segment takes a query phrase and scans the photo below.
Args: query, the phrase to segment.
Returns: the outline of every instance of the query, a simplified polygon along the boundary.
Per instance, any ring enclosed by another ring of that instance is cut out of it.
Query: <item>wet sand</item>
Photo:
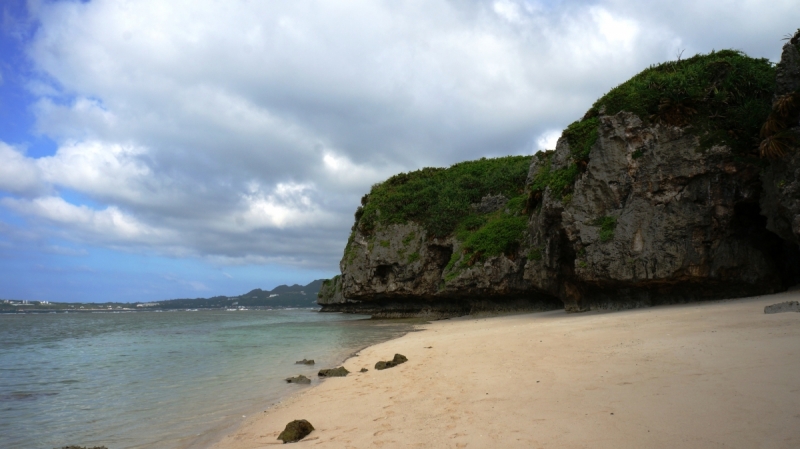
[[[213,447],[217,449],[253,449],[282,443],[275,438],[292,419],[308,419],[317,429],[295,447],[338,448],[800,448],[800,313],[763,314],[765,305],[800,299],[800,291],[776,295],[614,312],[567,314],[563,311],[485,318],[466,317],[420,325],[421,331],[365,349],[343,364],[351,373],[346,378],[331,378],[248,420]],[[409,362],[380,372],[373,368],[378,360],[390,360],[396,352],[408,356]]]

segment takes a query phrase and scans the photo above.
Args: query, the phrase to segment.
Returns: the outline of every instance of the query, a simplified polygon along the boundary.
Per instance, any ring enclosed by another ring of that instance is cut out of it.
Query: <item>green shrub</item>
[[[769,113],[775,84],[775,69],[767,59],[750,58],[741,52],[732,50],[724,50],[703,55],[699,55],[683,60],[667,62],[650,67],[612,90],[596,101],[588,115],[595,114],[604,108],[605,115],[613,115],[621,111],[633,112],[646,123],[659,122],[679,126],[691,125],[691,132],[701,137],[701,143],[706,147],[718,144],[729,145],[736,153],[745,154],[753,152],[757,146],[759,130]]]
[[[599,235],[601,242],[605,242],[610,241],[613,237],[617,222],[617,218],[612,216],[605,216],[599,218],[593,222],[593,225],[600,227],[600,231]]]
[[[581,160],[588,161],[589,151],[598,138],[598,131],[599,119],[596,117],[591,117],[574,122],[563,132],[563,136],[569,144],[571,154],[577,160]]]
[[[551,172],[551,164],[552,154],[547,156],[546,160],[541,164],[538,171],[529,187],[531,191],[543,191],[549,186],[552,194],[557,198],[562,198],[570,192],[572,187],[580,172],[579,165],[574,161],[565,167]]]
[[[452,274],[456,272],[452,271],[456,266],[456,264],[459,260],[461,258],[461,254],[457,253],[454,252],[451,256],[451,257],[446,266],[444,270],[444,272],[448,272]],[[448,280],[452,279],[455,275],[449,279],[446,276],[446,280]]]
[[[420,259],[420,256],[418,252],[413,252],[415,253],[410,254],[407,261],[409,264],[414,262]]]
[[[349,265],[353,262],[356,255],[356,249],[354,245],[355,234],[355,230],[352,230],[348,238],[348,241],[345,247],[344,257],[345,265]]]
[[[510,253],[514,251],[519,244],[520,239],[527,226],[527,216],[501,214],[488,221],[486,225],[482,227],[470,235],[464,242],[464,248],[466,254],[474,255],[476,260],[482,260],[486,257],[504,253]]]
[[[371,234],[377,224],[394,224],[416,222],[425,228],[431,237],[443,237],[452,234],[462,221],[475,214],[469,205],[479,202],[483,196],[490,194],[501,194],[510,199],[522,195],[530,163],[530,156],[510,156],[493,159],[484,159],[459,163],[447,169],[437,168],[425,168],[414,172],[398,174],[379,184],[374,185],[363,206],[363,211],[356,225],[363,234]]]
[[[388,248],[389,248],[390,244],[391,243],[387,240],[381,240],[379,243],[381,247]]]

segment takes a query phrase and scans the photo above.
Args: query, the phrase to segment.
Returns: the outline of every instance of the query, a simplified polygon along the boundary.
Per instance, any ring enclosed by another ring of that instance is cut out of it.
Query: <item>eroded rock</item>
[[[310,360],[304,359],[300,361],[296,361],[295,364],[314,365],[315,363],[316,362],[312,359]]]
[[[318,377],[345,377],[350,372],[346,368],[342,367],[339,367],[331,369],[323,369],[318,372]]]
[[[763,190],[761,197],[762,212],[767,218],[767,228],[784,239],[800,245],[800,145],[800,102],[796,96],[793,108],[780,108],[787,114],[781,118],[782,126],[787,128],[782,134],[794,137],[794,144],[784,156],[772,159],[762,172]],[[800,97],[800,48],[788,41],[783,48],[781,60],[776,67],[776,79],[777,85],[774,106],[781,99],[793,93]],[[800,36],[800,31],[795,37]]]
[[[377,370],[383,370],[389,368],[394,367],[400,364],[407,362],[408,360],[404,355],[400,354],[395,354],[394,358],[390,361],[380,361],[376,363],[375,368]]]
[[[299,375],[295,377],[286,378],[285,380],[287,383],[306,384],[310,384],[311,380],[305,376],[303,375]]]
[[[800,312],[800,302],[796,301],[789,301],[785,302],[771,305],[765,307],[764,312],[766,314],[770,314],[788,312]]]
[[[287,424],[285,428],[278,437],[277,439],[282,440],[284,444],[296,442],[301,440],[311,433],[314,429],[310,422],[304,419],[299,420],[295,420]]]

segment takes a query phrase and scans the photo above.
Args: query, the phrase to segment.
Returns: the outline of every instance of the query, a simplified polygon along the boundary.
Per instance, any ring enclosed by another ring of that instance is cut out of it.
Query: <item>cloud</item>
[[[525,154],[552,147],[562,128],[582,116],[596,98],[650,64],[673,58],[683,48],[684,56],[726,47],[740,48],[756,56],[778,57],[781,36],[796,27],[793,2],[777,0],[766,9],[758,2],[634,2],[630,0],[542,2],[521,0],[394,2],[359,1],[219,2],[210,0],[138,1],[94,0],[90,2],[34,2],[30,12],[37,26],[26,50],[35,70],[26,85],[35,99],[36,131],[58,142],[54,155],[35,159],[5,144],[0,145],[0,189],[7,194],[0,204],[27,220],[31,229],[85,243],[203,260],[226,265],[275,263],[293,266],[336,267],[359,199],[376,182],[398,172],[489,156]]]
[[[544,132],[536,139],[537,147],[538,151],[554,150],[558,139],[561,136],[562,130],[558,129],[553,129]]]
[[[31,216],[42,219],[70,230],[86,235],[88,240],[98,240],[110,243],[162,243],[168,241],[170,232],[153,228],[145,224],[128,214],[124,213],[114,206],[110,206],[102,210],[95,210],[85,206],[76,206],[59,197],[47,196],[28,200],[9,198],[3,198],[0,203],[5,206],[23,215]]]
[[[203,283],[198,281],[196,281],[183,279],[174,275],[170,274],[165,274],[161,276],[164,280],[184,286],[189,288],[195,291],[206,291],[210,288]]]
[[[0,190],[24,196],[40,194],[46,191],[46,186],[42,180],[42,175],[39,168],[33,159],[28,158],[21,152],[0,141]]]

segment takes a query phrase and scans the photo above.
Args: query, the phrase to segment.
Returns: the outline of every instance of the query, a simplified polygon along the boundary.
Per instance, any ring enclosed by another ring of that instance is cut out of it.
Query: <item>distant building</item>
[[[277,294],[271,294],[270,293],[269,298],[280,296]]]
[[[155,302],[152,302],[148,303],[140,303],[136,304],[137,309],[138,308],[149,307],[155,307],[160,306],[160,303]]]

